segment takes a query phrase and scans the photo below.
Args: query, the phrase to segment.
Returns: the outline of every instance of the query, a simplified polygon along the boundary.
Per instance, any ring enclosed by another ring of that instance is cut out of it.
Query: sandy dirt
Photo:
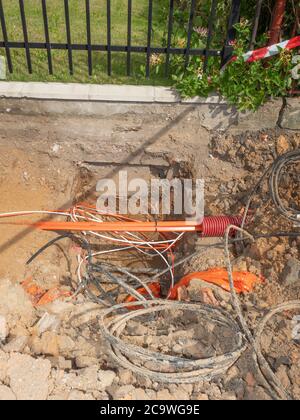
[[[141,175],[147,180],[154,175],[174,177],[182,176],[204,177],[206,182],[206,214],[238,214],[245,205],[249,192],[266,168],[277,156],[300,147],[300,135],[290,131],[272,130],[239,134],[208,132],[198,126],[196,115],[186,116],[182,122],[172,124],[172,116],[161,115],[143,120],[138,115],[116,116],[110,119],[74,118],[10,115],[0,115],[0,211],[64,208],[83,196],[95,195],[95,182],[101,177],[110,175],[114,177],[121,168],[129,169],[131,176]],[[269,388],[261,378],[254,363],[251,350],[247,351],[227,373],[196,384],[168,385],[137,375],[116,365],[109,355],[106,342],[99,333],[98,315],[101,307],[80,294],[73,302],[60,300],[43,308],[35,309],[20,284],[29,275],[41,286],[47,289],[62,284],[71,291],[75,273],[74,257],[70,241],[63,242],[39,257],[30,268],[25,266],[26,260],[54,235],[30,231],[24,233],[24,227],[1,225],[0,246],[0,323],[7,329],[0,351],[0,399],[80,400],[131,399],[255,400],[272,398]],[[242,250],[234,250],[231,255],[235,269],[265,276],[266,282],[256,288],[254,292],[241,298],[244,314],[252,332],[269,308],[285,301],[299,298],[299,274],[285,285],[287,269],[291,267],[296,271],[300,264],[299,239],[274,239],[260,240]],[[216,356],[232,346],[232,338],[229,332],[201,323],[201,319],[192,316],[186,321],[174,316],[159,318],[156,324],[133,324],[125,340],[168,354],[172,353],[191,358]],[[275,317],[267,327],[263,339],[263,351],[270,366],[293,398],[300,399],[299,366],[299,343],[292,339],[294,312]],[[254,202],[255,217],[251,229],[256,232],[291,231],[294,227],[275,213],[267,193],[267,186],[263,186]],[[177,273],[177,281],[184,274],[225,265],[223,248],[216,245],[183,266]],[[203,293],[203,285],[193,282],[180,296],[188,302],[206,303],[207,293]],[[211,288],[214,305],[224,309],[235,316],[228,293]],[[184,255],[214,241],[191,237],[182,248]],[[287,199],[297,200],[297,179],[288,180]],[[29,368],[31,372],[31,380],[26,379]]]

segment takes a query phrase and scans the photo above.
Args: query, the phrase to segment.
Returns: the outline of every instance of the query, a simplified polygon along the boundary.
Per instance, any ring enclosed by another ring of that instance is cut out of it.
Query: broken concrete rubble
[[[281,275],[281,281],[284,286],[289,286],[294,285],[292,286],[300,285],[300,261],[295,259],[290,259],[286,264],[283,271]]]
[[[281,127],[286,129],[293,130],[300,130],[300,112],[299,99],[297,98],[287,98],[287,103],[282,116],[281,123]]]
[[[4,351],[8,353],[23,353],[29,341],[29,337],[27,336],[19,336],[11,339],[3,348]]]
[[[4,385],[0,385],[0,401],[13,401],[17,399],[15,395],[10,388]]]
[[[86,368],[91,366],[98,365],[99,362],[97,358],[86,356],[79,356],[75,358],[75,363],[78,369]]]
[[[8,327],[6,319],[4,316],[0,315],[0,343],[5,341],[9,333],[8,331]]]
[[[99,380],[101,384],[102,390],[104,390],[111,386],[117,376],[115,372],[111,371],[106,371],[100,370],[102,371],[98,371],[98,380]]]
[[[32,353],[36,355],[57,356],[59,355],[59,352],[58,337],[56,333],[49,332],[45,332],[40,338],[36,336],[32,338],[30,346],[31,348]]]
[[[69,371],[72,369],[72,362],[71,360],[67,360],[63,357],[61,356],[57,356],[59,357],[50,357],[49,360],[51,362],[51,366],[58,369],[62,370]]]
[[[6,317],[7,324],[11,327],[15,326],[17,323],[23,325],[27,326],[31,326],[35,319],[35,311],[29,299],[22,288],[22,287],[16,284],[12,284],[8,279],[2,279],[0,283],[0,314]]]
[[[44,332],[49,331],[55,332],[59,329],[60,325],[60,320],[54,315],[50,315],[50,314],[46,312],[43,316],[38,322],[35,327],[36,331],[39,336],[43,334]]]
[[[48,381],[51,369],[51,365],[49,361],[40,359],[36,360],[27,355],[13,354],[9,359],[7,373],[9,384],[12,391],[18,400],[46,400],[49,392],[49,385]]]

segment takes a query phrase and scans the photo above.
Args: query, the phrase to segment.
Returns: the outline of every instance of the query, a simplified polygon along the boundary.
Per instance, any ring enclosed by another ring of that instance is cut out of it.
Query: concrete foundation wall
[[[278,126],[287,129],[300,130],[300,102],[298,98],[284,100],[280,99],[272,100],[255,113],[249,112],[241,113],[214,94],[208,98],[194,98],[187,100],[181,100],[176,92],[169,88],[145,86],[87,85],[79,84],[0,82],[0,113],[7,113],[27,115],[48,115],[81,116],[102,118],[131,115],[139,116],[146,120],[155,116],[166,119],[175,119],[187,114],[190,118],[197,119],[199,126],[209,131],[216,130],[225,131],[229,129],[237,133],[249,130],[253,131],[274,128]]]

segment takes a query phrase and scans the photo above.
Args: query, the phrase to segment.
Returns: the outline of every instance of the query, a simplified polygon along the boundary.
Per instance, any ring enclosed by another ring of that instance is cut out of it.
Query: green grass
[[[142,67],[146,62],[146,54],[132,54],[132,77],[126,77],[126,53],[112,53],[112,77],[107,76],[107,54],[103,52],[93,52],[93,76],[89,77],[88,73],[87,52],[73,51],[74,75],[69,74],[67,51],[52,50],[54,74],[49,76],[46,51],[31,49],[33,74],[29,76],[27,68],[24,49],[11,49],[14,73],[8,76],[9,80],[24,81],[50,81],[98,83],[162,84],[167,85],[171,82],[153,73],[149,80],[144,77]],[[51,0],[47,2],[50,36],[51,42],[66,43],[66,33],[64,13],[64,0]],[[29,38],[30,42],[45,42],[41,0],[25,0],[25,7]],[[112,0],[112,45],[127,45],[127,0]],[[132,45],[146,46],[147,42],[147,30],[148,0],[133,0]],[[86,23],[85,0],[69,0],[72,37],[72,43],[86,43]],[[106,14],[106,0],[91,0],[91,14],[92,42],[106,44],[107,35]],[[8,37],[10,41],[23,41],[23,35],[18,0],[2,0],[7,23]],[[161,7],[165,4],[165,0],[154,0],[153,25],[154,29],[152,45],[160,46],[167,23],[161,24]],[[0,54],[5,55],[4,51],[0,49]]]

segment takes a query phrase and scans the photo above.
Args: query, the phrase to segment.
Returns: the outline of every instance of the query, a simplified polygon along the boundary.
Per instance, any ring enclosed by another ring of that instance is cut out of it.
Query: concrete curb
[[[0,97],[5,98],[50,100],[69,101],[109,102],[138,103],[161,103],[170,104],[174,103],[193,104],[216,104],[214,105],[226,104],[226,101],[222,100],[218,95],[212,95],[207,98],[196,97],[189,99],[181,99],[179,95],[174,89],[166,87],[142,86],[120,85],[103,85],[83,84],[69,83],[71,84],[59,83],[21,82],[0,82]]]

